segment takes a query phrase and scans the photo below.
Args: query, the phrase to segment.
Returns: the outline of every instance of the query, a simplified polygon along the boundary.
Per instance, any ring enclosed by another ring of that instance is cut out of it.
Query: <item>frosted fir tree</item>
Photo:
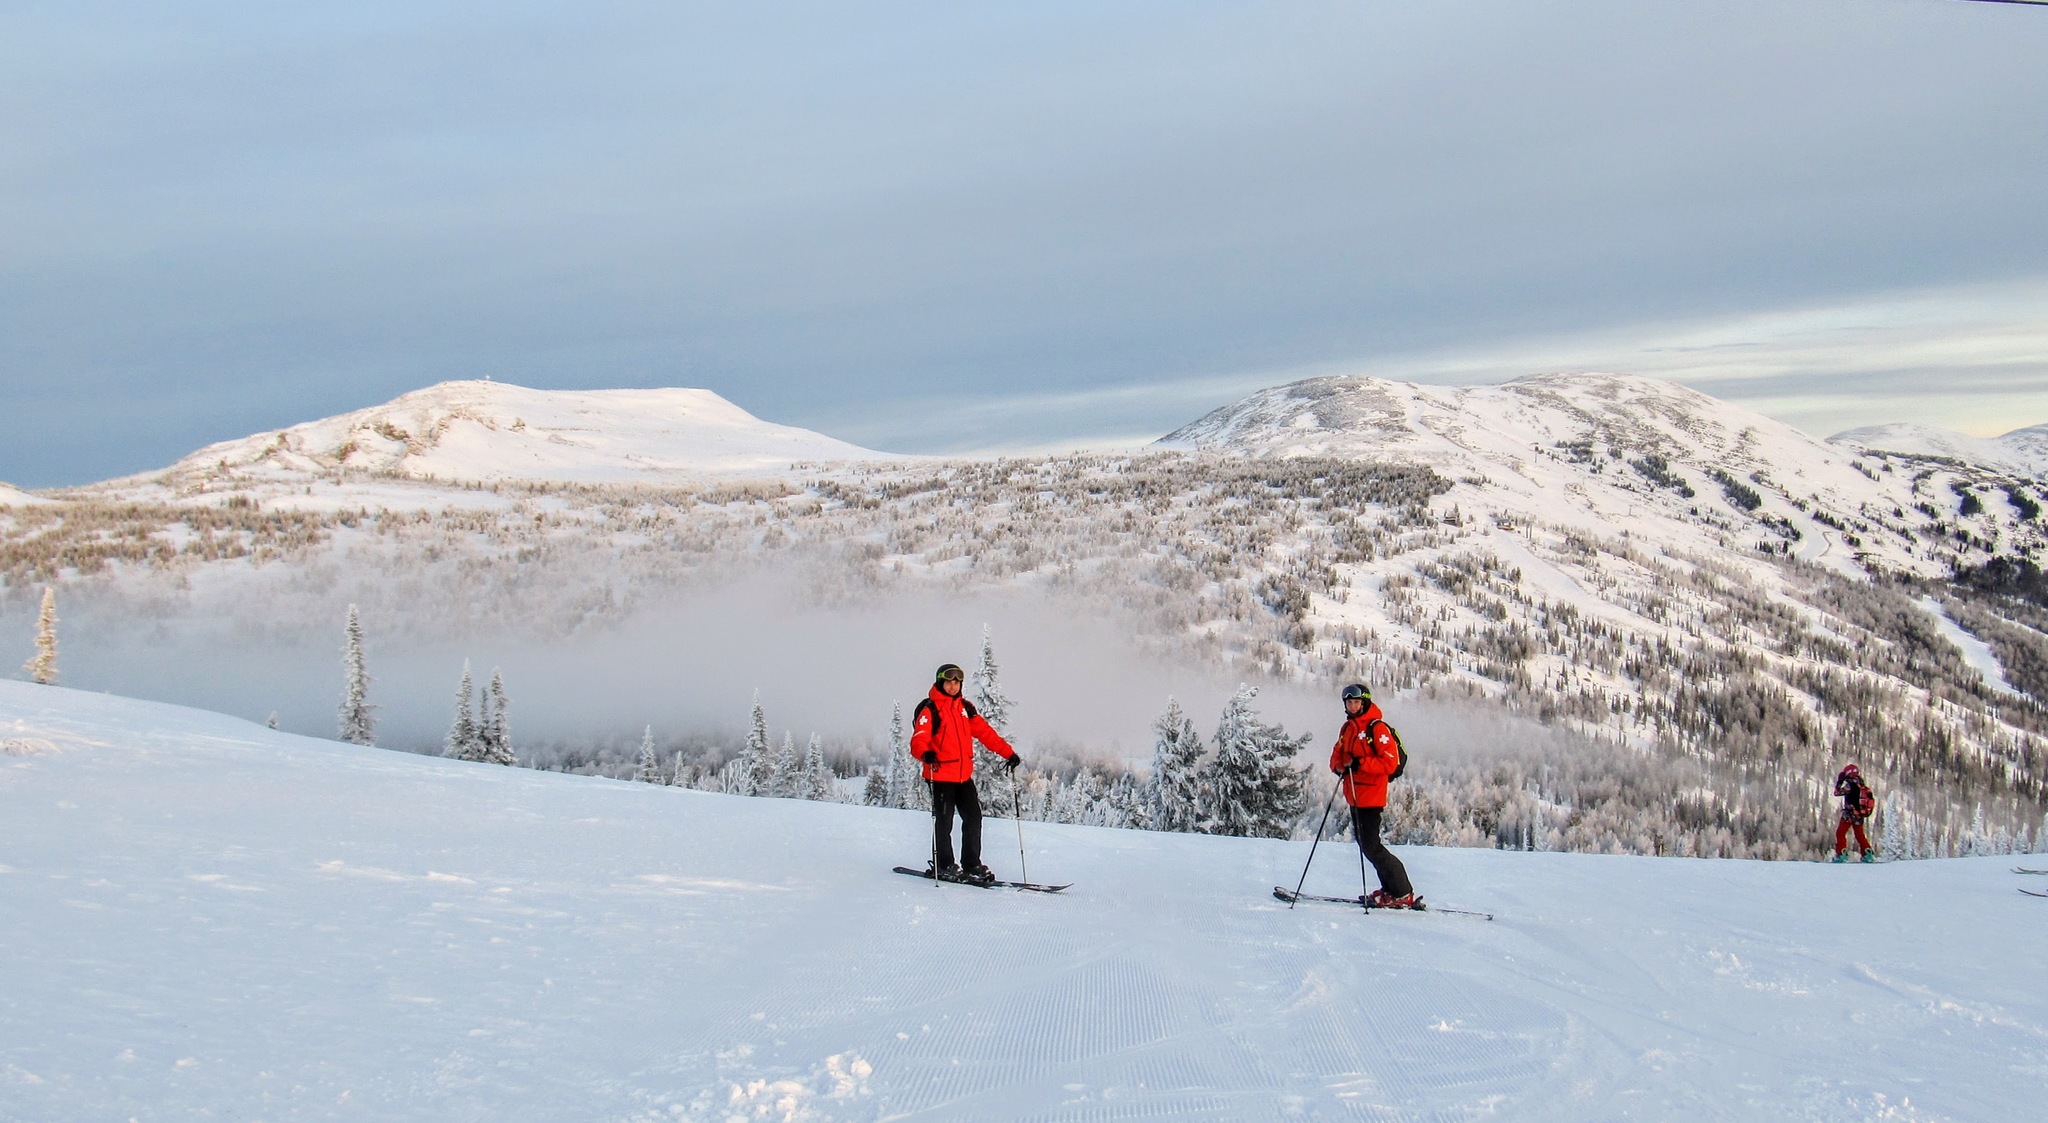
[[[1145,793],[1150,829],[1174,832],[1191,832],[1197,829],[1200,818],[1200,759],[1203,749],[1201,738],[1193,722],[1183,713],[1176,699],[1169,697],[1168,706],[1153,726],[1156,736],[1152,776]]]
[[[836,777],[826,763],[820,735],[814,732],[807,743],[802,766],[802,781],[799,793],[802,798],[819,801],[836,801]]]
[[[728,767],[726,787],[729,793],[749,796],[767,794],[763,789],[772,783],[770,751],[764,709],[757,689],[752,703],[749,731],[740,751]]]
[[[1290,739],[1280,727],[1262,723],[1250,706],[1257,689],[1241,684],[1222,715],[1214,738],[1216,752],[1204,774],[1201,827],[1205,833],[1250,837],[1285,838],[1303,808],[1304,776],[1290,765],[1294,756],[1307,741]]]
[[[980,660],[973,674],[973,701],[979,715],[1007,739],[1014,702],[1003,692],[1000,682],[1000,668],[993,650],[991,628],[985,622]],[[1015,774],[1002,766],[1001,758],[976,741],[973,748],[977,775],[986,776],[1007,775],[1014,788]]]
[[[645,728],[640,748],[638,767],[634,778],[642,783],[660,784],[665,783],[661,768],[655,753],[655,748],[650,725]]]
[[[456,697],[455,713],[444,741],[443,755],[461,760],[474,761],[481,759],[481,741],[479,727],[475,717],[474,688],[470,664],[465,659]]]
[[[679,750],[674,754],[672,769],[669,776],[668,783],[673,786],[688,786],[685,757],[683,751]]]
[[[779,797],[792,798],[801,798],[807,785],[802,770],[802,759],[795,748],[792,731],[786,730],[781,747],[775,759],[773,788],[768,794]]]
[[[33,682],[53,686],[58,681],[56,628],[57,622],[55,589],[47,584],[42,590],[40,606],[36,624],[35,653],[24,665],[23,670]]]
[[[888,806],[889,790],[889,779],[885,772],[884,764],[879,762],[871,762],[866,771],[865,782],[862,791],[861,803],[865,806],[884,807]]]
[[[344,655],[345,679],[345,694],[339,713],[339,740],[360,745],[374,745],[374,707],[367,700],[370,678],[367,673],[357,606],[353,604],[348,606]]]
[[[505,692],[501,670],[494,667],[490,683],[484,694],[482,717],[479,723],[480,759],[485,762],[509,766],[517,765],[517,758],[510,744],[509,725],[509,699]]]
[[[895,808],[918,808],[923,806],[919,773],[909,760],[900,700],[893,702],[886,770],[888,786],[887,806]]]
[[[1878,847],[1881,858],[1885,861],[1903,860],[1909,856],[1910,845],[1908,841],[1910,827],[1904,820],[1906,813],[1898,793],[1894,791],[1887,793],[1882,808],[1883,824]]]
[[[973,675],[974,701],[981,717],[1000,733],[1007,736],[1013,703],[1000,686],[1000,668],[993,650],[991,628],[985,623],[980,661]]]

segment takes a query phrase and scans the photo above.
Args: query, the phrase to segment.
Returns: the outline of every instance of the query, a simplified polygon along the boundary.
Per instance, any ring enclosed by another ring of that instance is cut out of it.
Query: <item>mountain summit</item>
[[[468,380],[439,383],[378,406],[206,447],[172,465],[172,476],[231,469],[241,473],[293,475],[347,472],[458,482],[537,480],[582,483],[661,482],[708,475],[786,471],[794,462],[882,460],[894,458],[804,429],[762,421],[709,390],[680,388],[549,391],[490,381]]]

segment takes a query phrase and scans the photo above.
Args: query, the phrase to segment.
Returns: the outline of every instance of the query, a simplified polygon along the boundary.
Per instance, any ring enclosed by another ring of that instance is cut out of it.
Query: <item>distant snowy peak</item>
[[[1914,424],[1902,423],[1857,428],[1836,434],[1829,441],[1849,448],[1907,456],[1958,461],[1991,469],[2048,479],[2048,423],[2015,430],[1996,438],[1979,438],[1955,431]]]
[[[172,475],[225,470],[258,474],[330,474],[339,470],[451,482],[548,481],[583,483],[661,482],[710,475],[784,472],[797,462],[889,460],[896,458],[802,429],[762,421],[709,390],[675,388],[548,392],[492,381],[450,381],[406,394],[384,405],[211,446],[178,461]]]
[[[1791,444],[1825,456],[1824,445],[1796,429],[1669,381],[1615,374],[1545,374],[1494,385],[1465,387],[1431,386],[1373,378],[1323,377],[1267,389],[1162,437],[1161,446],[1218,448],[1265,454],[1385,455],[1432,460],[1526,455],[1532,444],[1548,447],[1585,442],[1631,454],[1655,452],[1763,465]]]

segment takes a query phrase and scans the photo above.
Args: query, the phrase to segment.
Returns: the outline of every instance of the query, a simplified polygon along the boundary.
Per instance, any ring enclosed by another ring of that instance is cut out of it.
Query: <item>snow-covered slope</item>
[[[1996,438],[1980,438],[1950,430],[1909,423],[1897,423],[1846,430],[1829,438],[1829,442],[1855,449],[1893,453],[1907,456],[1946,459],[2048,480],[2048,425],[2037,425],[2014,430]]]
[[[915,813],[727,796],[430,759],[282,735],[217,715],[27,684],[0,682],[0,934],[9,980],[0,993],[0,1118],[24,1120],[152,1118],[983,1120],[1259,1119],[2021,1119],[2035,1116],[2048,1059],[2048,962],[2038,953],[2048,902],[2019,895],[2004,858],[1850,867],[1407,848],[1409,870],[1432,900],[1496,909],[1498,921],[1278,904],[1268,890],[1298,875],[1307,844],[1030,825],[1030,873],[1076,884],[1056,898],[926,884],[887,872],[921,853],[927,821]],[[1308,880],[1311,891],[1356,891],[1355,858],[1325,845]],[[991,860],[1014,874],[1011,825],[991,822]]]
[[[168,471],[173,479],[208,476],[230,470],[245,475],[332,475],[337,469],[454,482],[514,480],[586,483],[670,483],[714,474],[782,472],[797,462],[895,459],[812,431],[761,421],[711,391],[699,389],[542,391],[491,381],[452,381],[409,393],[384,405],[210,446],[182,459]]]
[[[47,499],[18,489],[0,482],[0,507],[40,505],[50,503]]]

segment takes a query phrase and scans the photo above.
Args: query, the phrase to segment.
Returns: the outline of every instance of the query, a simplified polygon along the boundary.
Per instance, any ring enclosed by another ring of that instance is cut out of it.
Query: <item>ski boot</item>
[[[1832,864],[1842,864],[1847,862],[1847,856],[1845,851],[1838,851],[1833,856],[1831,860]]]
[[[957,882],[966,880],[960,868],[955,865],[946,865],[935,869],[928,867],[926,875],[940,881]]]
[[[982,886],[988,886],[994,884],[997,879],[994,873],[984,864],[978,864],[961,871],[960,880],[969,883]]]
[[[1382,888],[1367,895],[1366,906],[1372,908],[1420,908],[1420,899],[1412,893],[1397,897],[1388,893]]]
[[[1879,860],[1873,851],[1863,851],[1861,858],[1861,862],[1865,864],[1874,864]]]

